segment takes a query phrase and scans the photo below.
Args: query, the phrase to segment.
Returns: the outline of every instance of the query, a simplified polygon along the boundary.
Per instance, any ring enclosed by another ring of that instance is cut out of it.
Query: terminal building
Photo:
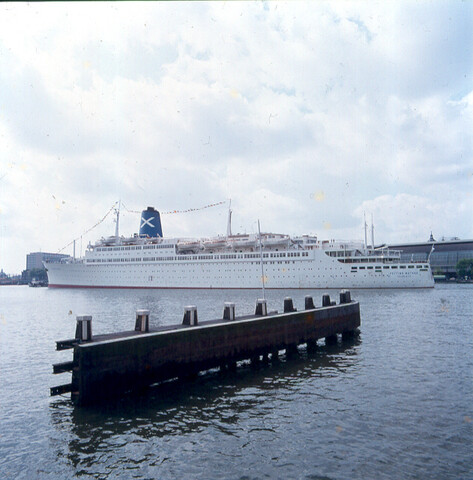
[[[70,257],[68,255],[55,253],[39,252],[35,252],[33,253],[27,254],[26,261],[26,270],[40,269],[44,268],[43,264],[43,260],[57,262],[61,261],[61,259]]]
[[[393,244],[387,245],[391,249],[401,251],[401,260],[417,261],[420,262],[430,261],[431,268],[434,275],[444,275],[446,279],[456,277],[456,266],[459,261],[465,259],[473,259],[473,240],[462,240],[458,239],[444,240],[436,241],[431,234],[429,241],[422,243],[413,243]]]

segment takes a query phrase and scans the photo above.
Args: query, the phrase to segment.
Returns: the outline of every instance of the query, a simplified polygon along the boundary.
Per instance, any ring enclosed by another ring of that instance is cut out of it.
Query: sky
[[[0,4],[0,269],[12,275],[26,269],[26,254],[39,251],[72,254],[71,242],[76,239],[76,255],[84,251],[88,243],[115,233],[113,210],[97,227],[90,230],[121,200],[120,233],[127,236],[139,231],[140,211],[151,205],[162,212],[163,236],[206,237],[225,233],[229,204],[233,211],[233,233],[256,232],[258,219],[262,230],[297,235],[311,233],[322,239],[364,239],[363,216],[375,223],[375,243],[426,242],[432,230],[434,237],[473,239],[473,2],[454,1],[344,2],[184,2],[8,3]],[[163,213],[194,209],[184,213]]]

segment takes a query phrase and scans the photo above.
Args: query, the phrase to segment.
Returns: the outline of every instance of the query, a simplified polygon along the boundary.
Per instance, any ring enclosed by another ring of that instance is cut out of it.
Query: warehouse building
[[[429,241],[422,243],[413,243],[391,244],[387,246],[391,249],[401,251],[401,260],[423,262],[430,261],[431,268],[434,275],[444,275],[447,279],[456,277],[456,266],[459,261],[465,259],[473,259],[473,240],[467,240],[453,239],[436,241],[431,233]]]

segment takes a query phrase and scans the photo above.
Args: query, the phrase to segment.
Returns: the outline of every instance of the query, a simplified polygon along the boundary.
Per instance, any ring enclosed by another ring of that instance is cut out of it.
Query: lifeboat
[[[278,247],[282,246],[286,247],[289,244],[290,238],[288,235],[276,234],[265,234],[262,238],[262,243],[264,247]]]
[[[191,240],[187,241],[179,241],[177,244],[177,250],[178,252],[191,251],[199,251],[203,248],[201,243],[200,240]]]
[[[219,249],[223,248],[227,246],[227,238],[225,237],[216,237],[206,240],[204,240],[203,244],[204,248],[208,250],[215,249]]]
[[[227,243],[228,247],[235,249],[241,248],[245,249],[246,248],[254,248],[257,243],[255,236],[246,235],[241,236],[232,236],[227,238]]]

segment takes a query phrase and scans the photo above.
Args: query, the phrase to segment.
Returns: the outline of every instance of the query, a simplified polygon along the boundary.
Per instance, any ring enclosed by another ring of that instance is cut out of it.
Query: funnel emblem
[[[151,217],[147,219],[141,217],[142,222],[143,222],[140,227],[141,230],[145,225],[150,226],[148,227],[152,228],[156,227],[150,222],[156,217]]]

